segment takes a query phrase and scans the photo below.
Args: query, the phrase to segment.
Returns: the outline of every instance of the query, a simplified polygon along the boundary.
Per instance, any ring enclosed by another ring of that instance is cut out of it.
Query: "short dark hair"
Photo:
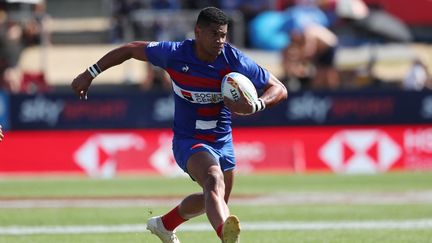
[[[206,7],[200,11],[196,24],[198,26],[203,27],[207,26],[211,24],[223,25],[227,25],[229,22],[229,17],[221,10],[215,7]]]

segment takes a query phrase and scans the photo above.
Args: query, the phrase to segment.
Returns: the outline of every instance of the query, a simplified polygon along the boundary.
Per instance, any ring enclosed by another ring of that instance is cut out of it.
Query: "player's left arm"
[[[264,88],[264,92],[262,94],[259,98],[263,100],[265,107],[271,107],[275,105],[276,105],[282,101],[287,99],[288,95],[288,92],[286,88],[281,81],[278,80],[274,75],[270,74],[269,79],[267,84]]]
[[[246,114],[251,114],[262,110],[268,107],[271,107],[287,99],[288,95],[286,87],[272,74],[267,70],[263,68],[250,58],[245,55],[238,49],[232,49],[232,59],[237,71],[247,76],[254,84],[255,88],[264,91],[256,102],[252,102],[245,97],[243,92],[239,101],[235,102],[226,101],[226,103],[230,109]]]
[[[288,93],[286,88],[280,80],[267,70],[263,68],[250,58],[244,55],[239,52],[239,60],[238,64],[239,66],[239,70],[243,70],[246,75],[250,78],[256,88],[262,90],[263,92],[259,98],[260,107],[257,111],[263,110],[268,107],[271,107],[279,103],[284,100],[288,98]]]
[[[267,83],[263,89],[263,93],[258,100],[254,101],[249,100],[243,91],[241,93],[241,97],[237,102],[232,101],[225,97],[224,98],[224,103],[228,106],[230,110],[235,110],[237,114],[249,115],[262,110],[268,107],[272,107],[272,106],[276,105],[286,99],[288,95],[286,87],[274,76],[271,74],[269,74],[269,79]],[[258,102],[260,106],[258,110],[256,102]]]

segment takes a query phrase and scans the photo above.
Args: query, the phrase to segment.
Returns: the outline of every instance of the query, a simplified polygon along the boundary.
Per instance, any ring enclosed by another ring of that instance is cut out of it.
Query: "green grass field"
[[[305,175],[283,174],[259,175],[238,175],[230,208],[241,220],[243,228],[241,236],[243,243],[328,242],[432,242],[432,173],[390,173],[378,175],[362,175],[340,176],[329,174],[311,174]],[[136,242],[155,243],[159,242],[156,237],[145,231],[145,222],[148,217],[161,214],[175,205],[177,200],[187,194],[201,189],[188,178],[165,178],[153,176],[134,177],[121,177],[111,180],[96,180],[82,177],[12,178],[7,177],[0,179],[0,242],[14,243],[19,242],[45,243],[56,242]],[[179,229],[178,236],[182,242],[198,242],[215,243],[219,242],[214,232],[210,229],[205,216],[201,216],[186,223]]]

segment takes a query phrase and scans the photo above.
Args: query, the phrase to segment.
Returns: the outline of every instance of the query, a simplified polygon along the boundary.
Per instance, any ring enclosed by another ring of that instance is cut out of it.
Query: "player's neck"
[[[218,56],[215,56],[208,53],[202,48],[195,44],[194,46],[195,56],[201,61],[211,63],[215,62]]]

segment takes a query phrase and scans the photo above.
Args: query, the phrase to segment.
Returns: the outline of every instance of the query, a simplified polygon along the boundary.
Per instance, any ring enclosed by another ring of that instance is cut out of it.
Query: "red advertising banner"
[[[432,169],[432,126],[383,126],[381,127],[284,127],[262,128],[234,128],[234,141],[238,170],[245,172],[257,172],[270,171],[291,172],[332,171],[336,173],[377,173],[393,170],[423,170]],[[0,145],[0,174],[21,173],[80,173],[95,177],[111,177],[118,173],[157,173],[165,175],[177,175],[183,173],[177,166],[173,158],[171,147],[172,132],[167,129],[156,129],[152,130],[109,130],[87,131],[19,131],[6,133],[6,138]]]

